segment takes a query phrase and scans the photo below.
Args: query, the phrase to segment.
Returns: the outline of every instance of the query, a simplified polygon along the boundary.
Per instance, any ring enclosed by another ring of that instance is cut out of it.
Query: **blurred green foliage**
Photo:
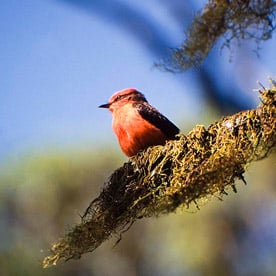
[[[232,193],[222,201],[214,199],[200,210],[179,210],[176,214],[137,221],[131,229],[123,235],[123,240],[114,248],[116,237],[104,244],[94,252],[86,255],[76,262],[72,261],[46,270],[41,268],[41,261],[47,252],[48,245],[64,234],[70,225],[78,223],[82,214],[92,199],[98,195],[103,184],[114,169],[123,163],[113,152],[104,153],[103,148],[95,152],[85,153],[81,152],[32,154],[28,157],[23,158],[16,163],[12,163],[2,166],[0,181],[0,275],[184,275],[241,275],[245,272],[249,275],[275,275],[276,271],[271,260],[276,259],[276,242],[275,237],[276,223],[275,154],[265,160],[253,164],[245,175],[249,185],[238,185],[238,194]],[[206,201],[199,204],[206,205]]]

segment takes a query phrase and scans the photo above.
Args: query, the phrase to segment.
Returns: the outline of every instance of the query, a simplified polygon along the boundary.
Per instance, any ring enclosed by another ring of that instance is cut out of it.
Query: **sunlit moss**
[[[218,39],[222,36],[224,37],[224,45],[230,46],[230,42],[234,39],[239,40],[249,39],[254,40],[258,43],[271,38],[272,34],[276,26],[275,21],[276,4],[275,1],[269,0],[264,1],[252,0],[237,0],[233,1],[219,0],[209,0],[209,3],[204,7],[202,11],[196,15],[190,27],[186,33],[186,38],[180,47],[174,50],[171,60],[167,60],[165,67],[169,70],[184,70],[192,66],[200,64],[208,54]]]
[[[226,195],[229,189],[235,190],[235,180],[240,179],[244,181],[243,174],[247,166],[253,161],[259,160],[267,156],[276,143],[276,85],[271,89],[260,91],[261,103],[258,108],[242,112],[223,118],[206,129],[202,126],[196,126],[187,136],[180,134],[179,140],[167,142],[166,146],[157,146],[150,148],[134,157],[113,173],[105,185],[100,195],[93,200],[82,217],[81,223],[76,226],[64,237],[51,246],[51,255],[45,258],[43,262],[44,267],[55,265],[61,260],[78,259],[84,253],[93,251],[103,242],[115,234],[121,234],[125,231],[138,219],[174,212],[179,206],[188,208],[192,202],[197,205],[200,200],[208,199],[214,196],[219,197]]]

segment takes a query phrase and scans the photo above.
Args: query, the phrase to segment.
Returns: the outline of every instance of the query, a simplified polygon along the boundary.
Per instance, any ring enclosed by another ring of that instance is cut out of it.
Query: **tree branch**
[[[275,18],[276,6],[275,0],[267,0],[263,1],[255,0],[209,0],[209,3],[203,8],[202,12],[197,14],[186,34],[186,38],[180,47],[173,50],[172,58],[166,61],[165,68],[170,71],[181,71],[200,64],[208,54],[218,39],[223,35],[225,39],[224,46],[230,47],[230,41],[235,40],[253,39],[258,43],[270,39],[276,26]]]
[[[202,126],[197,126],[186,136],[181,134],[178,141],[168,141],[165,146],[157,146],[149,148],[135,156],[112,174],[98,197],[93,200],[82,217],[82,221],[51,247],[51,255],[45,258],[43,262],[43,267],[48,267],[62,260],[77,259],[83,254],[94,250],[103,242],[115,234],[121,234],[125,231],[138,219],[173,212],[180,206],[189,207],[191,203],[197,204],[199,199],[226,195],[229,188],[235,190],[235,180],[240,179],[244,181],[243,174],[247,166],[252,162],[267,157],[276,143],[276,86],[274,82],[273,88],[260,91],[261,102],[257,109],[245,111],[223,118],[206,129]]]

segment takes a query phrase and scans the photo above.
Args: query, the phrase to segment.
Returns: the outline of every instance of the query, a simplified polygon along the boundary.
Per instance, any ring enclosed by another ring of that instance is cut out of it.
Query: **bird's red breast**
[[[156,109],[149,104],[143,94],[139,92],[135,89],[131,88],[132,89],[125,89],[114,94],[110,99],[108,103],[100,106],[100,107],[109,108],[113,115],[112,126],[117,137],[122,150],[126,155],[130,157],[147,148],[154,145],[164,145],[167,139],[175,139],[175,135],[179,133],[179,129]]]
[[[120,145],[123,152],[128,156],[132,156],[136,154],[140,151],[154,145],[163,145],[168,138],[164,134],[161,130],[143,118],[135,108],[134,108],[132,103],[128,103],[123,106],[119,109],[113,112],[113,119],[112,126],[114,131],[117,136]]]

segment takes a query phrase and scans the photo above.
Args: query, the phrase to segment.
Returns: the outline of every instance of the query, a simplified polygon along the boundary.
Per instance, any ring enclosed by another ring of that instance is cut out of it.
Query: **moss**
[[[264,1],[252,0],[209,0],[209,3],[204,7],[202,11],[196,15],[190,27],[186,33],[186,38],[180,47],[173,50],[172,58],[166,62],[165,68],[172,71],[179,70],[184,70],[192,66],[199,65],[204,59],[220,37],[224,36],[224,46],[230,47],[230,43],[234,38],[238,41],[246,39],[254,40],[258,43],[271,38],[273,32],[275,28],[275,17],[276,5],[275,1],[269,0]]]
[[[71,229],[67,235],[51,246],[51,255],[45,258],[43,262],[44,268],[55,264],[60,261],[80,258],[82,254],[93,251],[103,242],[115,234],[121,234],[129,228],[135,220],[145,217],[156,216],[173,212],[180,206],[189,208],[192,203],[197,204],[200,200],[213,197],[224,197],[229,189],[236,191],[235,180],[240,179],[244,181],[243,174],[246,168],[251,162],[265,158],[276,144],[276,85],[271,89],[260,91],[261,103],[256,109],[241,112],[224,118],[213,124],[207,129],[203,126],[196,126],[187,136],[179,134],[179,140],[167,142],[165,146],[157,146],[149,148],[135,156],[112,174],[98,197],[92,201],[82,217],[81,223]]]

